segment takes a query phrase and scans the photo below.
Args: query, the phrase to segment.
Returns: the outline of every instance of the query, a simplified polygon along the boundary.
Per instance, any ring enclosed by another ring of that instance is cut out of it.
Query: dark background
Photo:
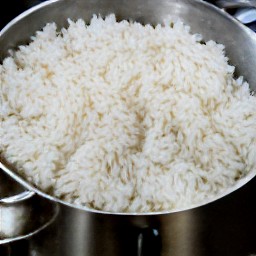
[[[9,0],[2,2],[1,1],[0,14],[0,28],[4,27],[8,22],[16,16],[24,11],[29,8],[35,5],[45,1],[46,0]]]

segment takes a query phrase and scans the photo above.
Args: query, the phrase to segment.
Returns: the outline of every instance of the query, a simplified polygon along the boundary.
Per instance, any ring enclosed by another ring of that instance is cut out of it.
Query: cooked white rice
[[[127,21],[117,22],[113,14],[104,19],[94,16],[88,26],[83,20],[73,21],[69,20],[69,27],[58,32],[55,24],[48,24],[36,35],[28,46],[22,46],[9,57],[5,59],[0,67],[1,77],[0,103],[1,107],[0,115],[1,121],[1,155],[16,166],[20,174],[45,191],[51,191],[56,196],[73,203],[107,211],[130,212],[143,212],[169,210],[192,206],[220,194],[250,172],[256,168],[256,97],[250,95],[249,86],[242,78],[235,80],[233,74],[235,68],[228,64],[223,45],[210,41],[205,44],[200,43],[201,37],[190,33],[189,28],[180,22],[176,22],[171,26],[167,23],[155,27]]]

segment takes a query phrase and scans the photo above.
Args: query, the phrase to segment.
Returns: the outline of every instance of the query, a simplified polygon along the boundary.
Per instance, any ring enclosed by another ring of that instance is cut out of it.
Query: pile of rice
[[[154,26],[125,21],[117,22],[114,15],[104,18],[93,16],[88,26],[83,20],[69,21],[69,28],[58,31],[54,23],[46,25],[42,31],[38,32],[29,45],[21,47],[9,57],[5,59],[0,67],[1,77],[0,99],[1,139],[0,152],[2,156],[17,167],[18,172],[31,182],[43,190],[69,202],[111,212],[146,212],[179,209],[192,206],[220,194],[256,168],[256,97],[250,94],[249,85],[240,78],[236,80],[233,75],[234,67],[230,66],[224,51],[224,46],[212,41],[201,43],[201,36],[197,34],[190,34],[189,27],[178,21]]]

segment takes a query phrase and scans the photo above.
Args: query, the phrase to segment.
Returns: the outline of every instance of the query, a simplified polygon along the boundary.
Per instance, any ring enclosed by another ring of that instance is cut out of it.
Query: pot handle
[[[160,256],[161,254],[161,247],[162,247],[161,243],[161,239],[160,234],[158,230],[154,228],[143,228],[145,229],[140,229],[140,230],[137,241],[137,256]]]
[[[30,198],[35,195],[35,192],[31,191],[24,191],[16,195],[8,197],[2,198],[0,199],[0,203],[5,204],[11,204],[21,202]]]
[[[12,176],[16,176],[11,172],[12,167],[0,157],[0,184],[1,188],[0,192],[0,204],[12,204],[24,201],[32,197],[36,194],[34,191],[30,190],[23,185],[20,185],[23,183],[19,182],[20,178],[15,178]]]
[[[252,7],[256,8],[256,0],[219,0],[215,2],[216,5],[222,8],[235,8],[248,7]]]

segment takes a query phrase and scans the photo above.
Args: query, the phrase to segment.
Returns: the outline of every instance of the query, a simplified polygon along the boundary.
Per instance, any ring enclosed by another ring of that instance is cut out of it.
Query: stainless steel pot
[[[49,200],[59,203],[60,211],[51,232],[42,236],[39,240],[44,240],[45,255],[105,256],[126,255],[198,256],[230,256],[246,256],[250,254],[256,254],[256,241],[253,235],[256,224],[256,202],[253,198],[256,170],[227,191],[210,202],[206,202],[193,208],[176,211],[153,213],[133,213],[129,214],[104,212],[72,205],[44,193],[17,175],[13,168],[1,159],[0,167],[11,177],[29,190]],[[67,26],[66,18],[74,19],[82,18],[88,21],[94,13],[104,15],[115,13],[119,19],[132,19],[144,23],[158,24],[162,22],[169,15],[180,19],[190,25],[193,33],[201,33],[206,41],[211,39],[224,44],[231,63],[235,66],[238,74],[243,74],[245,78],[250,84],[252,90],[256,90],[256,36],[247,28],[218,8],[199,0],[137,0],[131,1],[119,0],[51,0],[25,12],[12,21],[0,33],[0,61],[7,55],[9,49],[28,42],[31,35],[36,31],[40,29],[48,22],[55,22],[60,26]]]

